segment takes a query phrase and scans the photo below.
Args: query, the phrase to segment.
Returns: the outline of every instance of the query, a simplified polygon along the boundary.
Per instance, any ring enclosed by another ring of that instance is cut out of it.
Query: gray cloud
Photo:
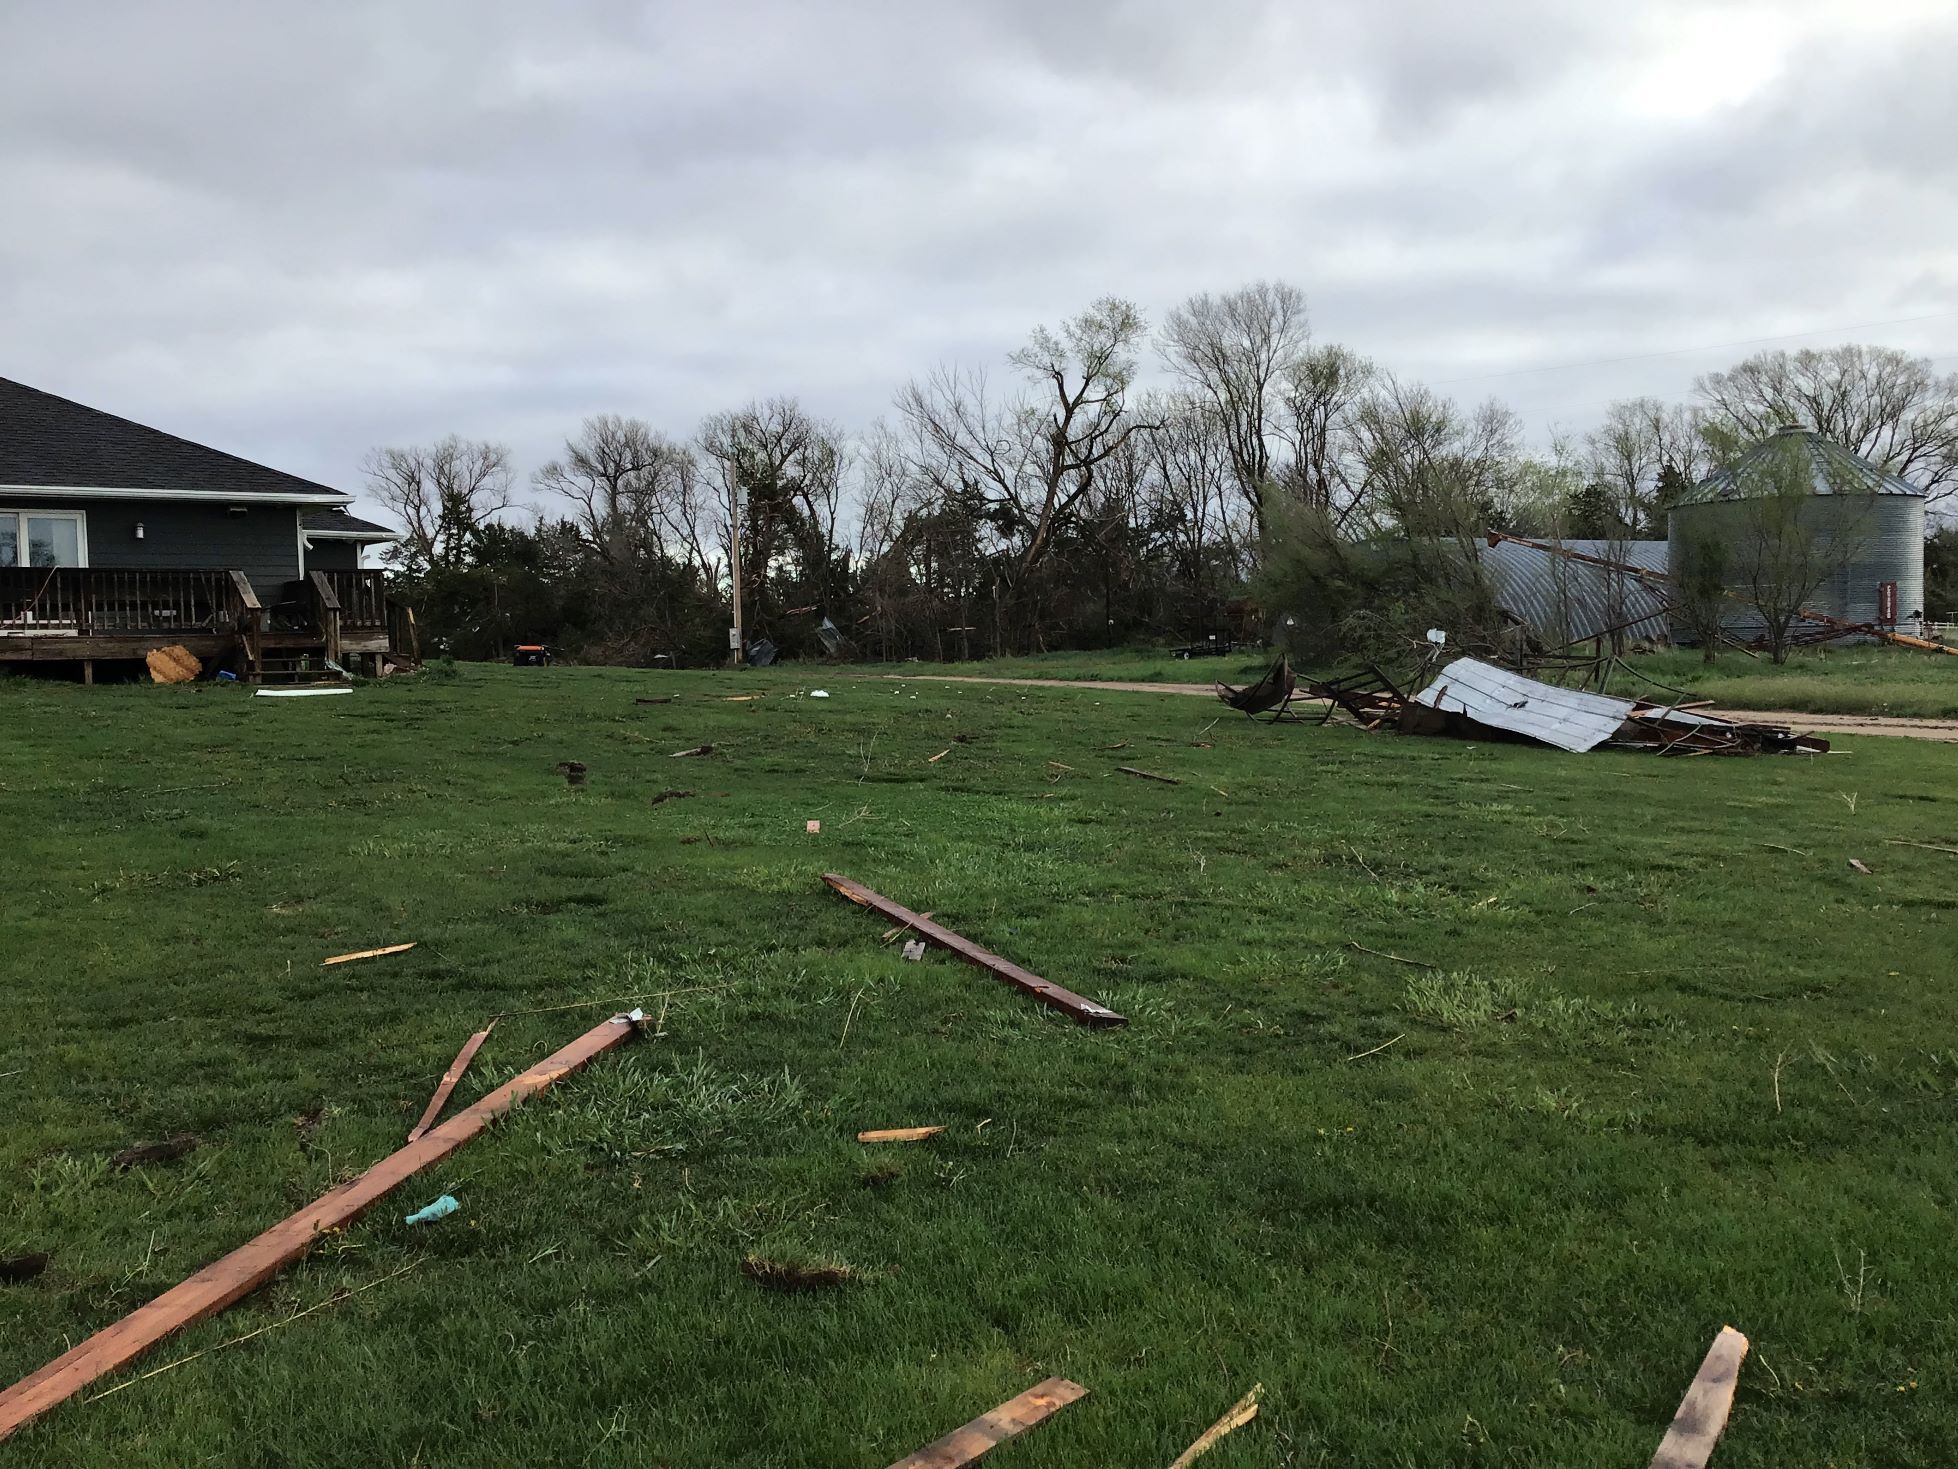
[[[1621,393],[1679,394],[1730,351],[1505,377],[1498,374],[1936,311],[1958,281],[1953,28],[1934,7],[1675,1],[1630,9],[1527,0],[1483,4],[1045,3],[670,6],[467,3],[304,7],[204,0],[76,6],[25,0],[0,13],[1,372],[353,489],[367,447],[458,432],[504,439],[532,467],[587,413],[622,410],[685,434],[705,412],[780,391],[849,426],[881,414],[902,380],[947,359],[995,365],[1028,328],[1115,291],[1157,317],[1189,291],[1282,275],[1308,290],[1318,332],[1470,398],[1501,393],[1538,428],[1581,424]],[[1938,356],[1958,346],[1958,316],[1866,335]]]

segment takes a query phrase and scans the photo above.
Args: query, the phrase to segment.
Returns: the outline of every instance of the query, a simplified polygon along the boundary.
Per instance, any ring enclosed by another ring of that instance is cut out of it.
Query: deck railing
[[[326,570],[318,573],[332,589],[339,603],[343,628],[347,630],[380,628],[387,624],[384,572],[378,569]]]
[[[232,631],[236,627],[235,598],[229,574],[222,570],[161,570],[110,568],[0,567],[0,634],[93,636],[154,633]]]

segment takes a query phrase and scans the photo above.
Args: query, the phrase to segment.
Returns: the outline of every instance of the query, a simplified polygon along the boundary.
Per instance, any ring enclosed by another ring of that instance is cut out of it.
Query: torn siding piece
[[[1469,658],[1459,658],[1446,665],[1427,688],[1413,696],[1413,703],[1447,714],[1459,714],[1478,724],[1531,738],[1575,753],[1584,753],[1613,738],[1638,706],[1632,701],[1560,688]]]

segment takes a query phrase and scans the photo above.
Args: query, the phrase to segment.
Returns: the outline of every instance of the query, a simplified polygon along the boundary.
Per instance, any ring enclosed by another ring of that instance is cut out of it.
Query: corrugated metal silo
[[[1923,609],[1924,497],[1913,486],[1816,432],[1791,426],[1754,446],[1731,466],[1710,476],[1672,508],[1669,517],[1669,559],[1675,579],[1688,575],[1699,546],[1717,540],[1726,551],[1725,583],[1743,598],[1750,594],[1751,566],[1813,560],[1823,579],[1801,603],[1809,609],[1859,624],[1880,620],[1882,584],[1895,583],[1897,617],[1906,623]],[[1725,625],[1743,639],[1761,634],[1763,620],[1754,609],[1734,600]]]

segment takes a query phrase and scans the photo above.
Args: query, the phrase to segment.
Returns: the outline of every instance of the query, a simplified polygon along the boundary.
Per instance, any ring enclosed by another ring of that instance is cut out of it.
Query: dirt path
[[[1801,713],[1803,712],[1712,708],[1697,712],[1737,721],[1783,725],[1823,735],[1874,735],[1912,738],[1958,744],[1958,720]],[[1103,681],[924,674],[911,675],[883,675],[887,678],[1024,687],[1063,687],[1129,693],[1153,693],[1214,698],[1214,685],[1206,683]],[[1319,701],[1295,700],[1316,705]]]

